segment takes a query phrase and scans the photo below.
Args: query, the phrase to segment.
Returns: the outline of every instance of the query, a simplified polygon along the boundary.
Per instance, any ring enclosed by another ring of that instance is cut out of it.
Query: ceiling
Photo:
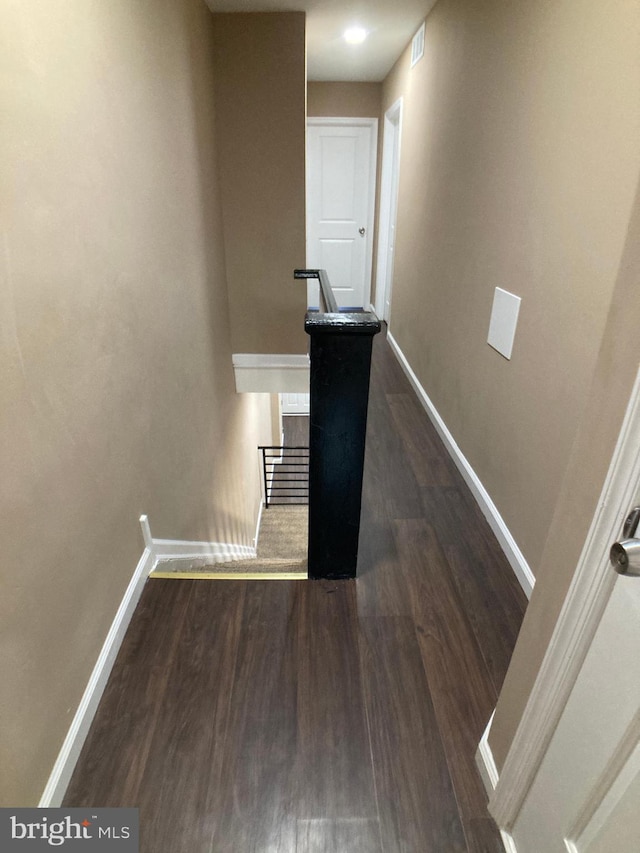
[[[316,81],[382,81],[437,0],[206,0],[213,12],[253,12],[306,11],[308,80]],[[343,38],[343,31],[354,24],[364,28],[370,33],[364,43],[357,45],[348,45]]]

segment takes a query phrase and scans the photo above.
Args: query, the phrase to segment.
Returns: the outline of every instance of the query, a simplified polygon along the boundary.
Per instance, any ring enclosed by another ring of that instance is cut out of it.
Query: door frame
[[[307,126],[346,127],[368,127],[370,131],[370,152],[368,168],[368,180],[369,194],[366,226],[365,273],[365,290],[363,296],[363,307],[366,309],[370,307],[371,295],[373,260],[373,236],[375,221],[376,182],[378,135],[378,119],[373,117],[307,117]],[[306,204],[307,217],[306,242],[307,267],[309,263],[309,208],[307,195]],[[308,155],[305,147],[305,154],[308,169]],[[308,193],[309,183],[308,178],[306,184]],[[309,280],[308,289],[313,281]]]
[[[393,276],[393,258],[390,253],[391,233],[397,222],[397,206],[399,183],[402,128],[403,98],[401,97],[385,112],[384,119],[378,226],[378,243],[376,277],[375,311],[378,317],[389,322]],[[389,310],[385,312],[385,304],[389,301]]]
[[[501,830],[508,849],[515,849],[509,833],[532,785],[578,677],[618,577],[609,564],[609,547],[620,536],[622,523],[640,489],[640,375],[639,368],[598,504],[573,578],[541,667],[506,759],[489,803],[489,809]]]

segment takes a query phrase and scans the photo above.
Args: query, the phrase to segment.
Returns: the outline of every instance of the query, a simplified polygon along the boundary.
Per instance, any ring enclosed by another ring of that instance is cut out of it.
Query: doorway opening
[[[396,233],[397,206],[399,182],[402,115],[402,97],[387,110],[384,118],[382,170],[381,175],[380,203],[375,310],[379,318],[389,323],[390,319]]]

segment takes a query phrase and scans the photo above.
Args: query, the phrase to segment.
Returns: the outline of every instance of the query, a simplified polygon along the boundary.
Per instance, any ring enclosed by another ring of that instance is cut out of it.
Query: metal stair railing
[[[309,489],[309,448],[304,446],[259,446],[262,456],[262,470],[265,495],[265,508],[274,505],[308,505]]]

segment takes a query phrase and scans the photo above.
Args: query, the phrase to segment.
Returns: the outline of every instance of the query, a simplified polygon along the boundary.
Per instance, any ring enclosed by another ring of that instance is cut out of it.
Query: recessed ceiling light
[[[350,44],[360,44],[366,39],[368,32],[362,27],[355,26],[345,30],[344,35],[345,40]]]

